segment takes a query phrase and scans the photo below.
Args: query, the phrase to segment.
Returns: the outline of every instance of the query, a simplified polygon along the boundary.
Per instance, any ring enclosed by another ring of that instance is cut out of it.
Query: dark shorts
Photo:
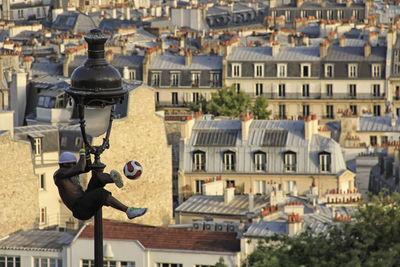
[[[78,199],[74,204],[72,211],[74,217],[80,220],[87,220],[91,218],[96,212],[98,210],[103,206],[108,206],[106,202],[107,198],[112,194],[103,188],[97,188],[92,190],[85,192],[83,196]]]

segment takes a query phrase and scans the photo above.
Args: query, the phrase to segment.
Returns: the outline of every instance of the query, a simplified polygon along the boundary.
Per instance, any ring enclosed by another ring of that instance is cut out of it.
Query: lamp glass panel
[[[108,127],[110,118],[111,110],[111,106],[107,106],[103,108],[99,107],[92,107],[86,106],[84,110],[84,118],[86,122],[86,128],[85,126],[86,134],[87,134],[93,137],[96,137],[101,135],[105,133]]]

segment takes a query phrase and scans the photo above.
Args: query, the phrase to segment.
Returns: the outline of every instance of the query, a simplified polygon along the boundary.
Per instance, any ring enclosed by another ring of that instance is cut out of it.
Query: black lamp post
[[[65,91],[73,98],[78,111],[81,132],[83,140],[86,147],[94,157],[94,162],[89,166],[93,175],[103,171],[105,166],[100,160],[100,156],[104,150],[109,148],[109,138],[111,130],[113,117],[113,105],[122,100],[127,92],[127,90],[122,88],[122,83],[121,76],[117,69],[109,65],[105,59],[104,45],[109,37],[97,29],[92,29],[85,39],[88,44],[88,58],[83,65],[78,68],[72,73],[71,80],[71,86]],[[95,257],[95,267],[103,267],[103,243],[102,220],[102,209],[100,208],[95,215],[95,231],[94,235]],[[87,134],[93,137],[103,135],[106,131],[106,134],[101,145],[97,146],[92,146],[88,141]]]

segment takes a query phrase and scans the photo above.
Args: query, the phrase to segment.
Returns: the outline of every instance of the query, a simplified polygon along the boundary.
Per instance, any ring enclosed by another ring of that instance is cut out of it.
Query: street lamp
[[[121,76],[118,70],[108,64],[105,58],[104,47],[108,37],[98,29],[94,29],[84,38],[88,44],[88,57],[83,66],[81,66],[74,70],[71,77],[71,86],[66,91],[74,100],[78,113],[81,132],[84,143],[89,152],[94,155],[94,162],[88,167],[92,170],[92,175],[103,172],[105,166],[100,160],[100,156],[104,150],[109,148],[109,138],[111,130],[113,117],[113,106],[117,103],[122,101],[127,92],[122,86]],[[103,267],[103,243],[102,220],[102,209],[100,208],[95,215],[94,237],[95,257],[95,267]],[[94,137],[99,136],[106,133],[101,145],[93,146],[89,143],[87,135]]]

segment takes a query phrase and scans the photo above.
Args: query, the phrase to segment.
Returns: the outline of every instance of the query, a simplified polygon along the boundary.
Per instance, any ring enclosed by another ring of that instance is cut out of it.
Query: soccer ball
[[[143,171],[143,169],[140,163],[134,160],[130,161],[128,161],[125,165],[123,171],[125,176],[129,179],[134,180],[138,179],[141,175]]]

